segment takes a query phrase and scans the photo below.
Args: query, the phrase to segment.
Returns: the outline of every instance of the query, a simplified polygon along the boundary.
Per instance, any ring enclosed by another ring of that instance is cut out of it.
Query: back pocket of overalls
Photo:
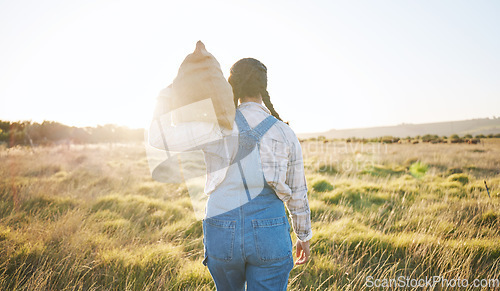
[[[211,218],[205,218],[203,221],[204,243],[205,243],[206,253],[208,257],[223,261],[229,261],[232,259],[234,246],[235,233],[235,229],[236,221],[226,220],[222,220]]]
[[[282,215],[282,217],[267,219],[258,219],[252,220],[253,229],[256,248],[258,258],[263,261],[274,261],[286,259],[292,256],[292,244],[289,232],[289,228],[286,217]]]

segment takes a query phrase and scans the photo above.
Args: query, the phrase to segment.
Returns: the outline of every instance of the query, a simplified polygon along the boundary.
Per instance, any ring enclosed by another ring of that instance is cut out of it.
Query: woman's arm
[[[296,249],[297,265],[304,264],[307,262],[310,256],[309,241],[312,237],[312,232],[310,216],[310,209],[307,194],[307,188],[305,176],[303,159],[301,145],[294,133],[294,139],[290,141],[291,145],[285,183],[291,188],[291,197],[285,202],[292,218],[293,228],[298,238],[296,245]]]
[[[307,194],[307,185],[304,170],[304,166],[301,146],[296,136],[295,139],[290,141],[291,145],[288,162],[285,182],[289,187],[291,191],[290,198],[285,202],[292,218],[294,230],[299,240],[304,241],[310,241],[312,235],[310,216],[310,209]]]
[[[171,124],[169,114],[166,114],[154,119],[151,124],[148,138],[150,145],[158,149],[177,152],[186,151],[199,150],[209,143],[222,138],[221,134],[217,130],[217,124],[202,122],[191,122],[179,124],[175,126]]]
[[[208,106],[205,104],[190,104],[182,108],[172,109],[171,94],[170,96],[171,88],[168,87],[160,92],[155,109],[154,117],[149,130],[148,140],[151,146],[162,150],[173,151],[189,151],[202,149],[207,144],[222,138],[222,133],[218,126],[217,122],[198,121],[192,122],[183,122],[173,125],[172,119],[174,114],[182,111],[183,114],[189,114],[190,110],[196,111],[201,106]]]

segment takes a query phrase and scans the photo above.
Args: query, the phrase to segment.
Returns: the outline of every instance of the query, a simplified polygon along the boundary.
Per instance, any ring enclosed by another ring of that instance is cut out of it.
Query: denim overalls
[[[267,131],[278,120],[270,115],[252,130],[248,124],[242,113],[237,109],[235,119],[239,130],[238,151],[228,170],[225,178],[221,184],[211,193],[207,202],[206,215],[203,224],[205,255],[204,263],[208,268],[215,282],[217,290],[245,290],[245,281],[247,290],[286,290],[290,271],[293,267],[292,244],[289,232],[290,228],[283,203],[264,179],[259,151],[260,147],[260,140]]]

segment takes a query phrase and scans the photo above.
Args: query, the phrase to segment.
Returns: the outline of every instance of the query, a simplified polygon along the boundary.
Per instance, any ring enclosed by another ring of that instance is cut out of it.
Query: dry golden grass
[[[162,184],[151,180],[144,148],[141,144],[118,144],[63,147],[18,148],[0,148],[0,290],[214,290],[214,285],[207,270],[202,264],[203,250],[201,222],[195,219],[187,189],[183,184]],[[500,140],[489,139],[482,145],[450,144],[360,144],[307,142],[303,144],[314,235],[311,243],[312,257],[307,265],[294,267],[289,280],[289,290],[355,290],[365,288],[367,276],[389,279],[404,276],[415,279],[438,275],[448,278],[483,279],[500,278]],[[487,181],[491,191],[491,198],[487,195],[483,180]]]

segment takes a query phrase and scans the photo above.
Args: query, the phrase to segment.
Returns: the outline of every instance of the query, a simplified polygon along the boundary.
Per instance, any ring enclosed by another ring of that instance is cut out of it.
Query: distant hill
[[[347,138],[351,137],[366,138],[370,138],[386,136],[391,136],[403,138],[409,136],[413,137],[419,135],[429,134],[443,136],[448,136],[455,134],[462,136],[466,134],[470,134],[474,136],[480,134],[496,134],[500,133],[500,118],[485,118],[478,119],[432,123],[416,124],[403,124],[392,126],[347,129],[337,130],[333,129],[325,132],[296,134],[300,138],[307,138],[320,136],[324,136],[329,139],[336,138]]]

